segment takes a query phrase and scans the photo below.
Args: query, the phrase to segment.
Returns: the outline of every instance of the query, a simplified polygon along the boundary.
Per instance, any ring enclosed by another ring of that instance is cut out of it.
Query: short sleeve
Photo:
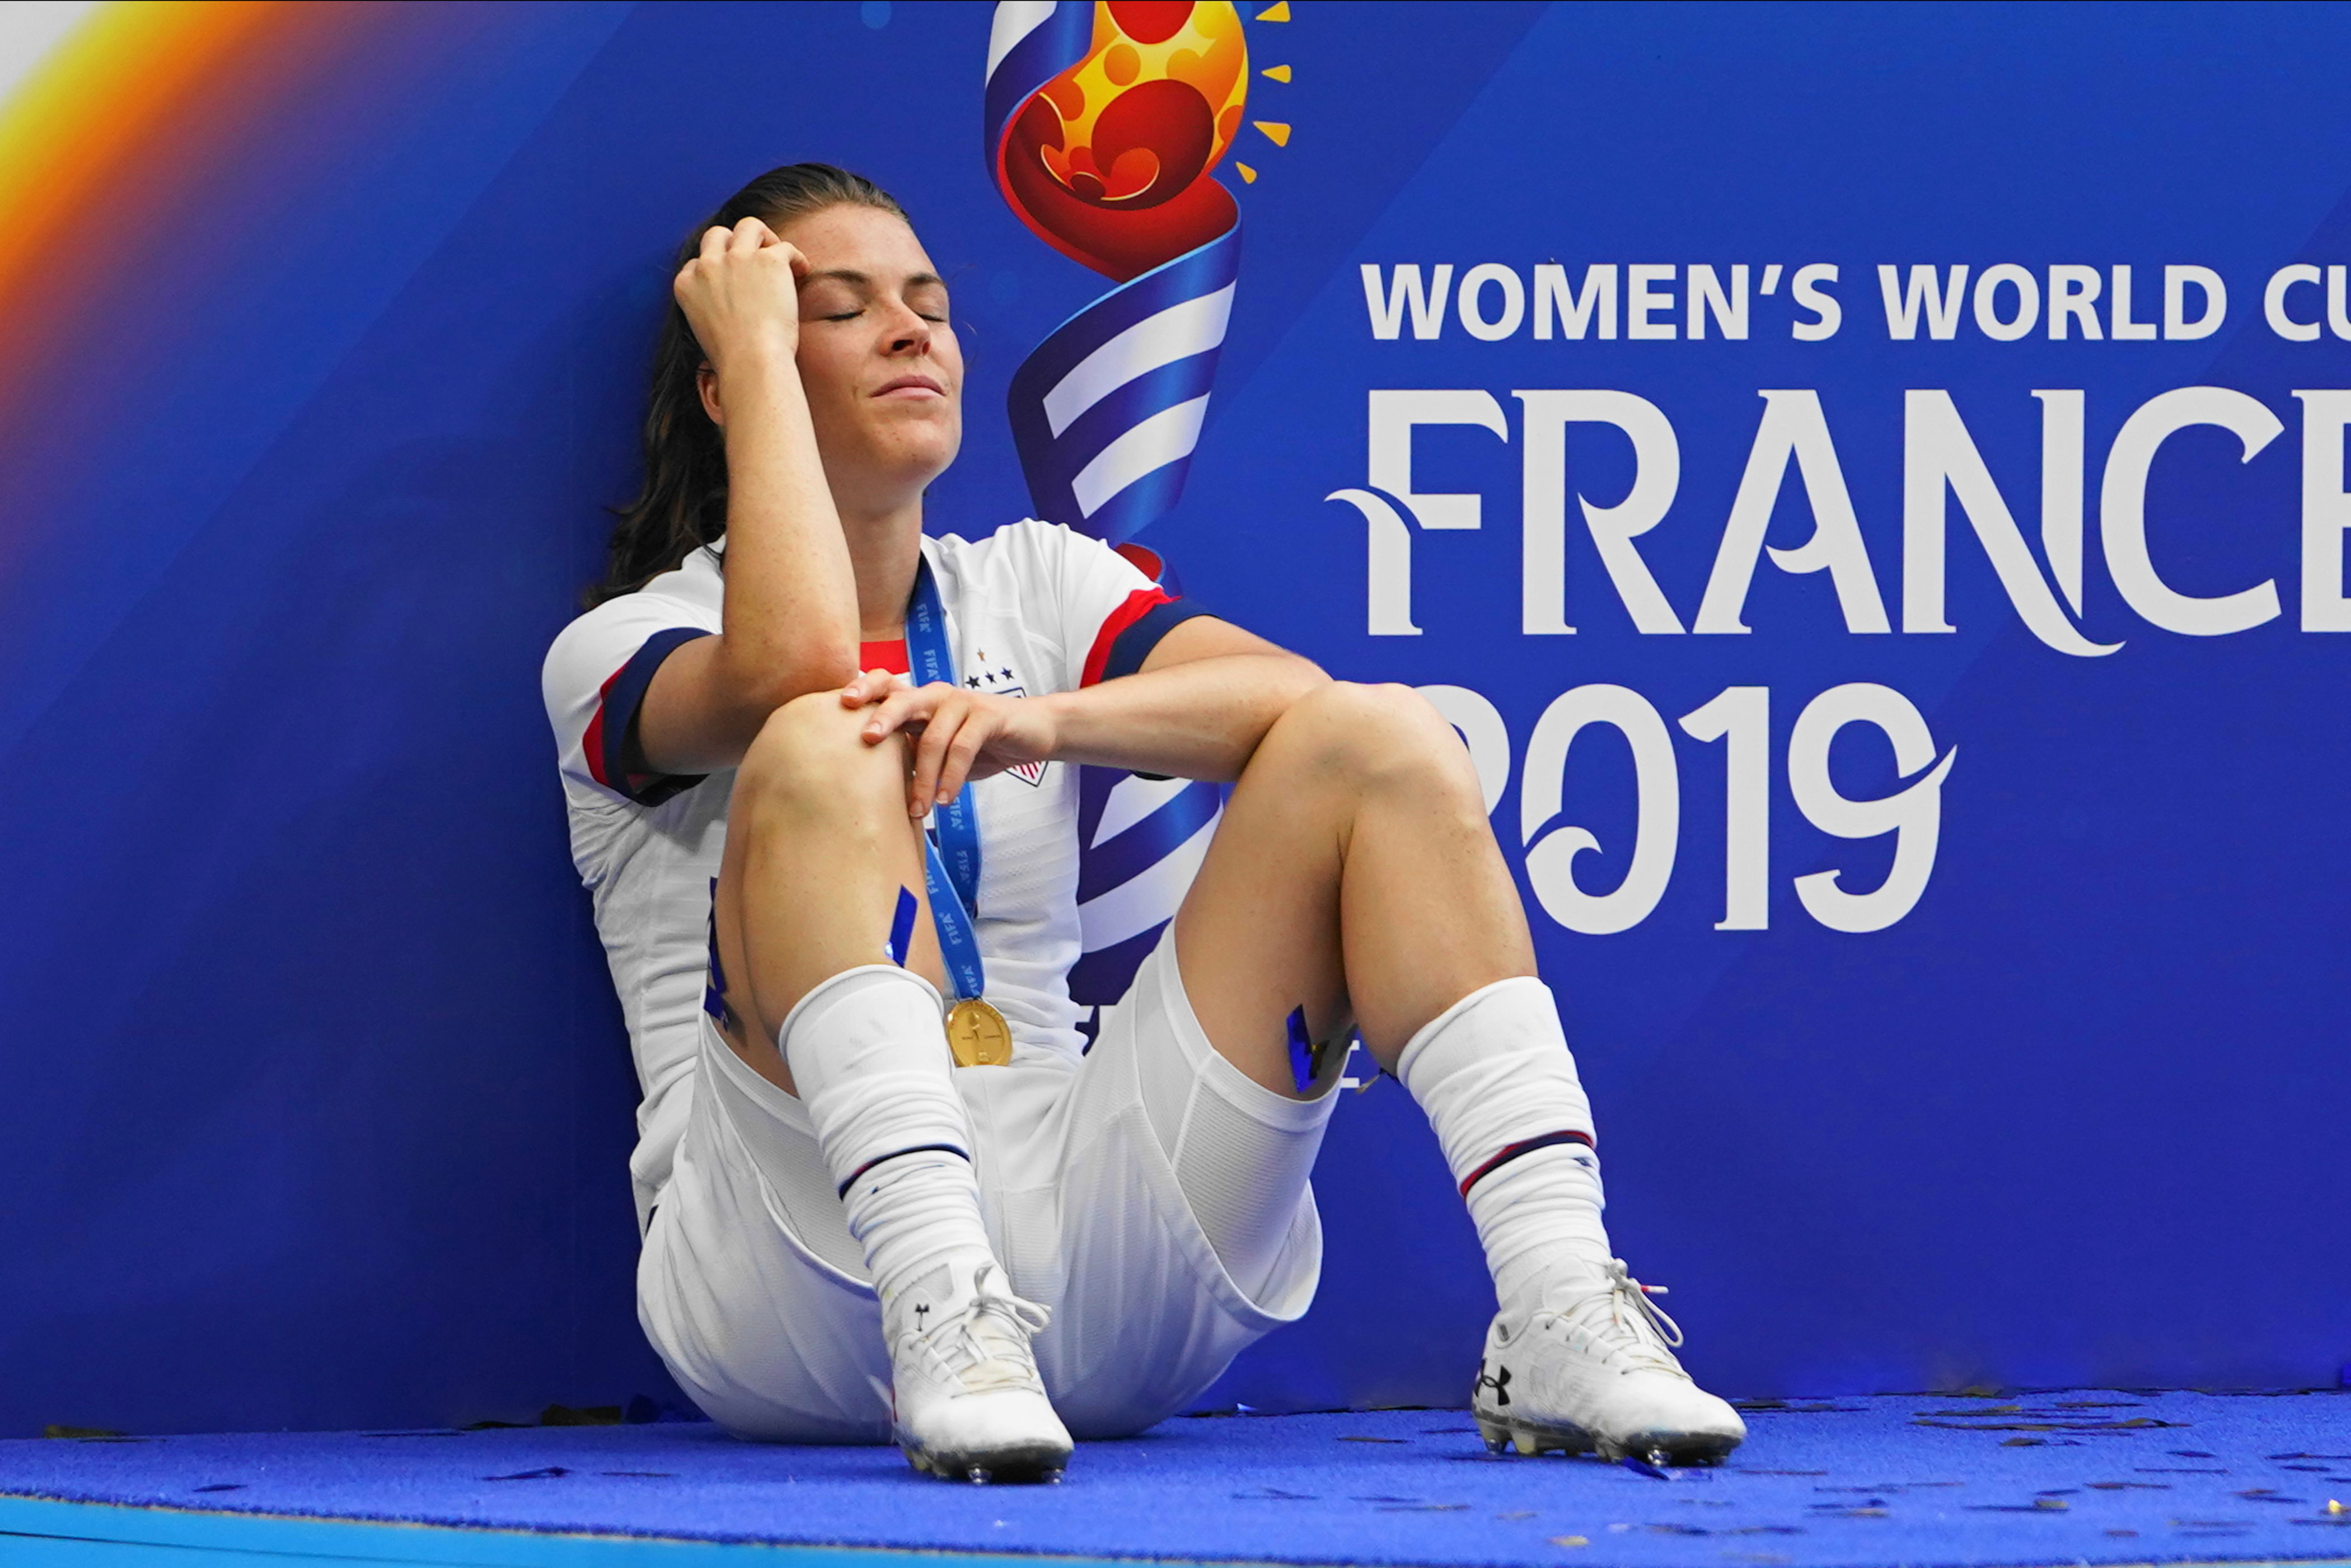
[[[556,639],[542,669],[542,692],[566,780],[636,806],[653,807],[699,782],[702,776],[661,774],[646,769],[636,742],[635,727],[643,698],[661,663],[685,643],[713,632],[697,606],[642,591],[608,601],[576,620]]]
[[[1154,552],[1131,545],[1115,548],[1064,528],[1059,575],[1063,646],[1073,654],[1072,688],[1082,687],[1136,673],[1163,637],[1183,622],[1208,612],[1175,592],[1163,563]]]

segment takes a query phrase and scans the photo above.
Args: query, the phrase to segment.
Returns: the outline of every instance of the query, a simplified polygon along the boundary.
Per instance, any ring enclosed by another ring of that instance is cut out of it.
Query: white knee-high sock
[[[893,965],[872,965],[847,970],[820,983],[795,1007],[779,1031],[778,1043],[808,1113],[894,1333],[897,1314],[892,1310],[914,1284],[925,1284],[921,1294],[936,1302],[967,1286],[977,1267],[994,1260],[981,1218],[967,1119],[951,1076],[956,1068],[942,1028],[940,998],[929,982]]]
[[[1416,1034],[1399,1057],[1398,1076],[1429,1118],[1477,1228],[1503,1308],[1531,1306],[1553,1286],[1600,1279],[1611,1251],[1601,1214],[1604,1204],[1589,1107],[1549,988],[1537,978],[1523,976],[1489,985],[1460,999]]]

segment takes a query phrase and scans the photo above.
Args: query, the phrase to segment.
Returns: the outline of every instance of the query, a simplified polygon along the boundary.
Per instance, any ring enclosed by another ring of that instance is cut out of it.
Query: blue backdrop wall
[[[2318,1385],[2351,1359],[2351,1161],[2346,1161],[2346,585],[2351,15],[2335,7],[1346,5],[1243,6],[1253,75],[1242,141],[1238,303],[1182,504],[1146,533],[1197,599],[1351,677],[1437,686],[1477,751],[1599,1113],[1621,1250],[1673,1294],[1702,1378],[1741,1396],[2011,1384]],[[127,192],[98,244],[115,277],[0,437],[9,526],[0,576],[0,747],[17,802],[0,845],[0,1023],[13,1106],[0,1147],[0,1422],[171,1430],[521,1418],[542,1405],[675,1396],[634,1328],[626,1047],[568,852],[536,673],[633,479],[633,429],[671,246],[748,174],[804,157],[860,168],[901,196],[949,278],[972,366],[967,454],[932,494],[937,527],[979,533],[1030,509],[1001,410],[1013,369],[1103,281],[1040,244],[999,198],[980,151],[988,5],[350,7],[381,47],[304,45],[213,184]],[[1343,1104],[1317,1176],[1332,1253],[1312,1315],[1246,1355],[1210,1397],[1265,1406],[1461,1400],[1491,1297],[1432,1140],[1398,1088],[1382,1082]]]

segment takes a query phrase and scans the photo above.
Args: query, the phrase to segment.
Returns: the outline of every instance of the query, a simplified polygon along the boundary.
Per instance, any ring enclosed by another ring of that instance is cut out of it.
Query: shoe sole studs
[[[1552,1450],[1573,1456],[1591,1451],[1596,1447],[1593,1437],[1579,1428],[1542,1426],[1519,1421],[1499,1421],[1479,1417],[1476,1423],[1489,1452],[1499,1454],[1513,1449],[1521,1456],[1532,1458]]]
[[[1597,1445],[1599,1457],[1612,1464],[1634,1458],[1658,1468],[1710,1466],[1719,1464],[1742,1441],[1739,1437],[1718,1434],[1650,1433],[1637,1435],[1620,1445],[1604,1442]]]
[[[977,1485],[1060,1483],[1070,1455],[1066,1451],[1049,1447],[993,1452],[985,1456],[961,1455],[933,1455],[902,1444],[902,1451],[914,1470],[944,1479]]]
[[[1556,1451],[1571,1457],[1590,1453],[1611,1464],[1634,1457],[1660,1467],[1687,1467],[1719,1464],[1740,1445],[1740,1438],[1716,1434],[1658,1433],[1639,1434],[1621,1444],[1598,1439],[1578,1427],[1542,1425],[1515,1420],[1495,1420],[1478,1416],[1478,1429],[1488,1451],[1497,1455],[1513,1451],[1526,1458]]]

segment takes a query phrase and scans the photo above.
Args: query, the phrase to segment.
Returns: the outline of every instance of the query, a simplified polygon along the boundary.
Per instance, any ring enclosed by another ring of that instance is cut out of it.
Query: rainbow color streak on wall
[[[110,1406],[94,1424],[135,1428],[342,1424],[360,1411],[526,1403],[500,1384],[569,1385],[592,1363],[653,1391],[621,1288],[591,1301],[570,1281],[628,1265],[631,1228],[590,1226],[604,1163],[626,1159],[626,1087],[562,995],[579,936],[542,788],[528,671],[593,562],[593,514],[619,476],[503,497],[467,481],[435,497],[461,431],[515,364],[507,335],[560,329],[557,296],[517,314],[489,298],[513,240],[466,255],[466,219],[628,14],[625,6],[261,4],[87,6],[45,36],[9,18],[13,86],[0,129],[0,750],[17,807],[0,840],[0,1040],[14,1092],[0,1332],[9,1432]],[[572,1175],[580,1107],[601,1093],[617,1103],[594,1169]],[[454,924],[504,907],[514,935],[463,954]],[[511,455],[547,415],[508,413],[493,440]],[[505,1302],[523,1275],[538,1327],[521,1332]],[[424,714],[475,741],[414,746]],[[446,853],[538,869],[468,876]],[[593,258],[560,256],[531,264],[545,281]],[[505,584],[551,590],[519,615]],[[485,654],[481,634],[516,640],[511,658]],[[530,1046],[551,1023],[575,1043]]]

